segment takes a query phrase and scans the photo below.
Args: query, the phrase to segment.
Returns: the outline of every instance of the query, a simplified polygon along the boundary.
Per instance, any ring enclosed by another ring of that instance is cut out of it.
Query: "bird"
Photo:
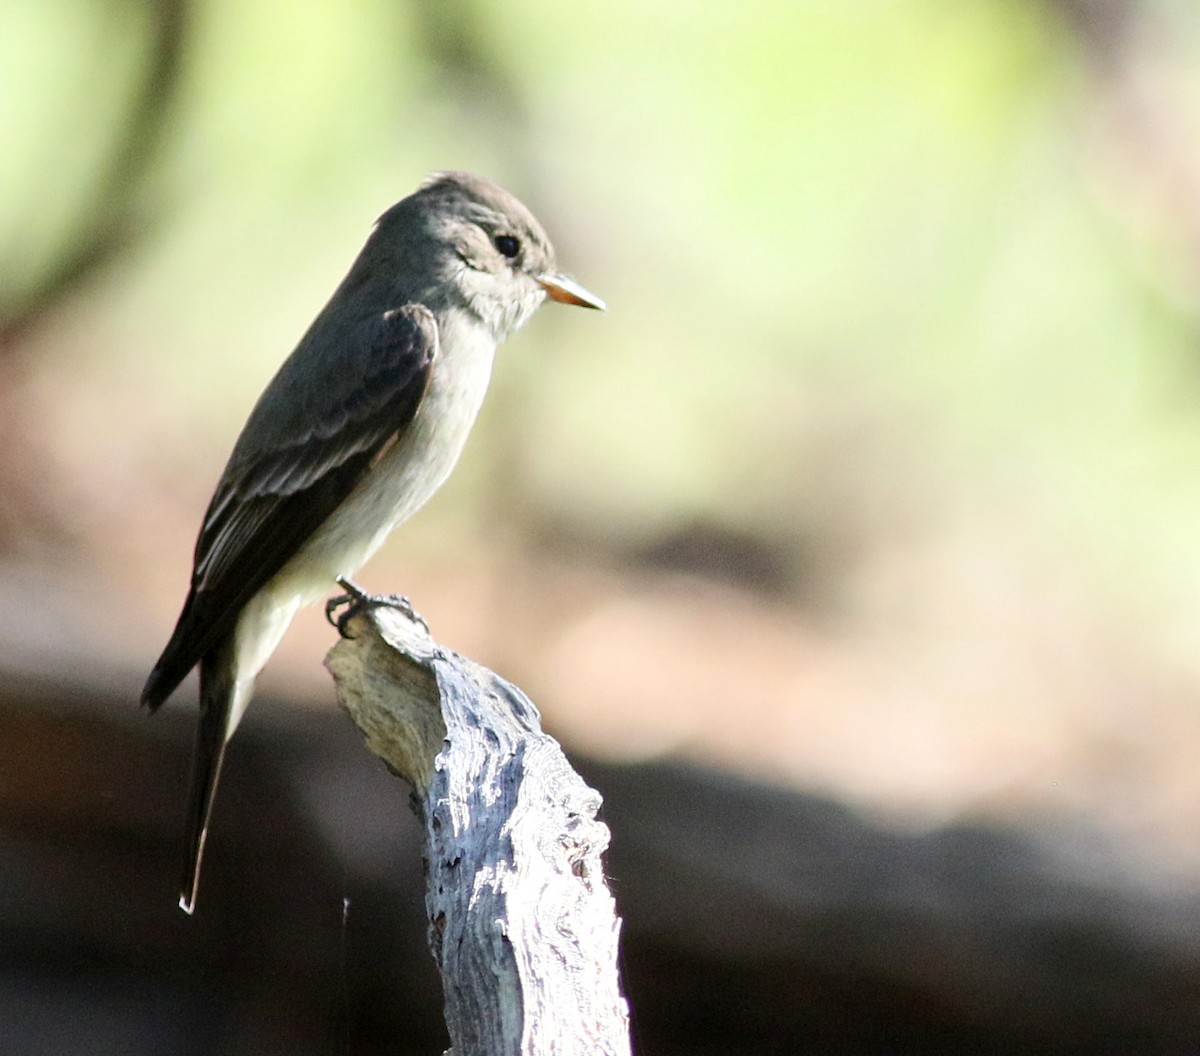
[[[446,480],[459,458],[488,388],[496,347],[529,320],[546,299],[603,311],[605,303],[558,268],[553,247],[540,222],[515,196],[485,177],[463,172],[438,172],[381,215],[347,274],[256,402],[229,456],[197,534],[189,589],[174,631],[141,692],[141,704],[152,712],[160,707],[194,668],[199,667],[199,714],[193,758],[179,905],[189,916],[195,911],[202,859],[226,748],[251,700],[254,683],[299,607],[321,599],[359,570],[396,526],[414,514]]]

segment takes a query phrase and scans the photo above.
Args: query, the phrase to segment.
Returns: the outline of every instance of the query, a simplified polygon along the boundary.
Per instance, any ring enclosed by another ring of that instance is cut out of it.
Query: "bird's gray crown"
[[[471,313],[499,339],[519,328],[546,296],[537,278],[555,269],[555,254],[544,229],[527,207],[508,191],[481,176],[462,172],[439,172],[429,176],[415,193],[397,203],[381,216],[369,244],[370,256],[383,259],[404,283],[414,275],[428,278],[424,289],[405,289],[406,297],[425,303],[436,312],[443,308],[461,307]]]

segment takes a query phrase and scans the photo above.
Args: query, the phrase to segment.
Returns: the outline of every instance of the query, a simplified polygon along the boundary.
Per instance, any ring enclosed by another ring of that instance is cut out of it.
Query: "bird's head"
[[[432,175],[419,190],[390,209],[379,221],[377,237],[393,233],[399,252],[423,258],[434,284],[427,291],[410,291],[435,310],[458,305],[469,309],[500,340],[521,326],[547,297],[568,304],[604,309],[604,302],[558,270],[554,249],[540,223],[521,201],[493,182],[468,173],[448,172]]]

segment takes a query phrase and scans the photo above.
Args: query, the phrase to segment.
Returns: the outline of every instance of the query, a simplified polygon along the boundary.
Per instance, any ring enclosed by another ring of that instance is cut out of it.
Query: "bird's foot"
[[[371,609],[383,607],[396,609],[413,622],[418,623],[428,634],[430,626],[414,609],[408,597],[396,594],[372,594],[364,590],[347,578],[339,577],[336,581],[345,592],[328,600],[325,607],[326,618],[338,631],[343,638],[350,637],[347,631],[349,621],[358,615]],[[336,613],[341,606],[346,606],[345,611]]]

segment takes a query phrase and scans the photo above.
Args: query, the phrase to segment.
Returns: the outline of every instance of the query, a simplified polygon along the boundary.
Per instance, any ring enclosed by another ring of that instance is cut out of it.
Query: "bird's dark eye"
[[[514,258],[518,255],[520,248],[520,243],[516,237],[509,235],[498,235],[494,237],[494,244],[497,250],[506,258]]]

